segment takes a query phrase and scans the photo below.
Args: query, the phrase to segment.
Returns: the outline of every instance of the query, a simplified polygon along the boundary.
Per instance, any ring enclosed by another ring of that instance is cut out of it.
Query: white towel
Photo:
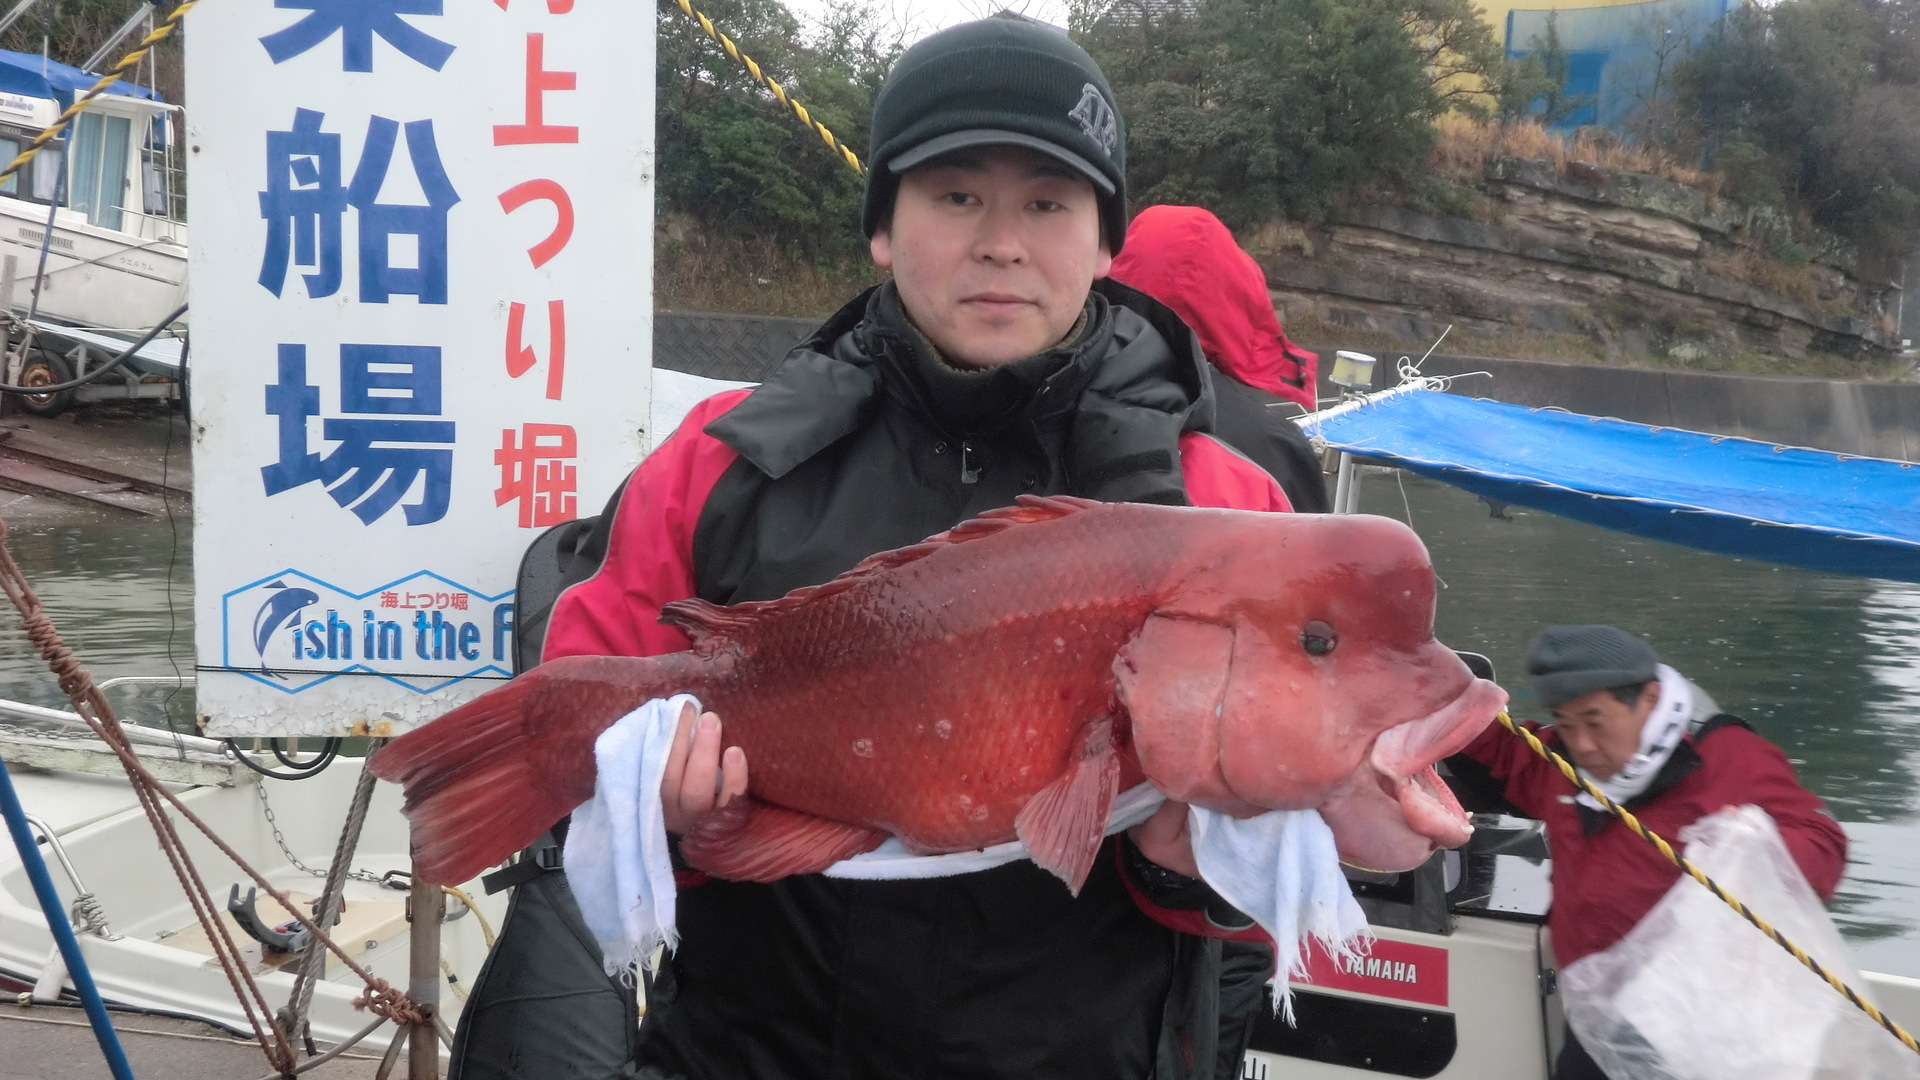
[[[699,710],[698,700],[684,694],[668,699],[652,699],[604,731],[595,742],[596,784],[593,799],[574,811],[564,847],[563,867],[584,922],[601,946],[605,970],[616,977],[631,978],[632,965],[645,965],[658,945],[676,946],[676,894],[659,791],[682,705]]]
[[[1331,956],[1355,956],[1372,941],[1366,918],[1341,871],[1333,834],[1317,810],[1272,811],[1242,820],[1196,806],[1190,807],[1189,828],[1194,856],[1203,880],[1225,900],[1250,917],[1273,938],[1280,967],[1274,987],[1274,1007],[1292,1022],[1291,997],[1287,979],[1304,973],[1309,938],[1318,939]]]
[[[874,850],[842,860],[823,872],[828,877],[871,880],[932,878],[981,871],[1029,857],[1029,850],[1018,840],[978,850],[936,855],[915,855],[897,838],[889,838]],[[1165,796],[1145,783],[1116,796],[1104,834],[1113,835],[1145,820],[1165,801]]]
[[[594,746],[598,777],[593,798],[574,812],[564,851],[564,872],[584,920],[599,942],[607,971],[619,976],[647,960],[657,946],[675,947],[675,891],[659,791],[682,703],[700,708],[696,699],[684,695],[648,702],[601,733]],[[1332,953],[1349,954],[1367,935],[1367,922],[1341,874],[1331,832],[1316,811],[1275,811],[1242,821],[1196,807],[1189,811],[1195,859],[1207,883],[1271,934],[1290,974],[1300,973],[1305,939],[1317,936]],[[1018,840],[975,851],[929,856],[914,856],[895,838],[874,850],[836,863],[824,872],[827,876],[871,880],[939,877],[981,871],[1028,856]],[[1106,832],[1110,835],[1145,820],[1166,799],[1144,783],[1116,797]],[[1291,1008],[1283,977],[1276,995],[1276,1008]]]

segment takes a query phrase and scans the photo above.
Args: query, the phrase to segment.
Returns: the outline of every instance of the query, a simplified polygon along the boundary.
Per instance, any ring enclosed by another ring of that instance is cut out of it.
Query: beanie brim
[[[1641,685],[1657,676],[1657,672],[1651,674],[1640,670],[1616,669],[1595,669],[1576,671],[1563,671],[1532,676],[1531,682],[1534,694],[1544,707],[1552,708],[1588,694],[1624,686]]]
[[[1019,132],[996,129],[974,129],[954,132],[928,140],[895,156],[885,167],[897,176],[947,153],[959,150],[987,146],[1014,146],[1038,152],[1069,166],[1089,180],[1102,195],[1109,196],[1116,194],[1115,184],[1095,165],[1084,157],[1045,139]]]

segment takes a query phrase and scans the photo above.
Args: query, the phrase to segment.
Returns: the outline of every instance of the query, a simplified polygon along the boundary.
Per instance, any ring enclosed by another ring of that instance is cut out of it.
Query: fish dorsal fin
[[[1021,496],[1013,506],[990,510],[919,543],[873,555],[828,582],[795,590],[780,599],[720,605],[696,598],[664,604],[659,621],[683,631],[696,646],[711,634],[747,628],[768,614],[846,591],[870,576],[918,561],[947,547],[988,537],[1021,525],[1054,520],[1106,504],[1073,496]]]

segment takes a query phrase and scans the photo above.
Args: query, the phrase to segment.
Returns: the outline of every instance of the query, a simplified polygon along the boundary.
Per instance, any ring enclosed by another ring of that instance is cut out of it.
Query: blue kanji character
[[[278,418],[279,460],[261,469],[266,494],[271,496],[320,478],[320,458],[308,450],[307,419],[320,414],[319,389],[306,383],[306,346],[282,343],[278,348],[278,382],[266,388],[266,414]]]
[[[340,444],[322,457],[307,450],[307,419],[320,413],[318,388],[306,383],[306,347],[281,344],[279,351],[279,382],[266,390],[267,414],[279,417],[279,462],[261,469],[268,496],[314,481],[320,481],[336,504],[349,509],[367,525],[387,514],[424,474],[422,499],[403,508],[408,525],[428,524],[444,517],[449,507],[455,422],[386,417],[441,414],[441,359],[439,347],[423,346],[347,344],[341,347],[341,410],[374,416],[326,418],[321,426],[324,440]]]
[[[371,119],[362,153],[347,192],[347,202],[358,210],[360,301],[385,304],[394,294],[418,296],[423,304],[447,303],[447,214],[461,199],[452,186],[439,158],[431,119],[406,123],[407,149],[418,184],[428,200],[426,205],[383,204],[376,201],[390,166],[400,124],[377,115]],[[391,266],[390,237],[410,234],[417,239],[417,267],[399,268]]]
[[[324,437],[342,444],[321,463],[329,494],[340,506],[349,507],[367,525],[389,512],[422,473],[426,474],[422,501],[404,506],[407,525],[425,525],[444,517],[449,508],[455,422],[446,421],[332,418],[323,421]],[[439,444],[442,448],[430,449],[418,444]]]
[[[373,36],[378,35],[400,52],[435,71],[439,72],[455,47],[429,35],[399,18],[403,15],[441,16],[444,0],[275,0],[275,8],[313,12],[290,26],[259,39],[276,65],[311,49],[338,32],[342,35],[343,71],[372,72]]]
[[[324,113],[296,108],[292,130],[267,132],[267,190],[259,193],[261,215],[269,224],[259,283],[279,297],[290,265],[315,268],[317,272],[303,275],[310,299],[331,296],[339,290],[342,274],[342,218],[347,207],[346,190],[341,186],[340,135],[320,132]]]

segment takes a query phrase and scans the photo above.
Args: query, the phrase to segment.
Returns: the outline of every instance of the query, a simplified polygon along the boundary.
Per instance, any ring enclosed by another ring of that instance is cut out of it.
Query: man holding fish
[[[660,908],[671,949],[648,996],[636,1074],[648,1078],[1086,1077],[1170,1080],[1213,1073],[1220,939],[1264,934],[1217,890],[1229,878],[1267,909],[1352,913],[1333,939],[1364,930],[1334,858],[1403,869],[1469,830],[1430,764],[1471,740],[1505,698],[1431,638],[1433,584],[1424,549],[1405,527],[1382,519],[1278,516],[1289,506],[1276,481],[1212,435],[1212,390],[1193,333],[1164,305],[1104,278],[1126,235],[1124,133],[1104,77],[1088,55],[1049,26],[995,17],[933,34],[903,55],[875,104],[864,224],[875,263],[892,278],[843,307],[761,387],[709,398],[633,473],[604,518],[606,561],[556,602],[541,666],[382,751],[372,768],[406,784],[417,866],[426,880],[459,880],[496,862],[582,803],[566,854],[572,880],[582,817],[603,807],[610,735],[641,740],[677,863]],[[1280,886],[1229,856],[1240,820],[1319,872]],[[683,692],[713,711],[651,712]]]

